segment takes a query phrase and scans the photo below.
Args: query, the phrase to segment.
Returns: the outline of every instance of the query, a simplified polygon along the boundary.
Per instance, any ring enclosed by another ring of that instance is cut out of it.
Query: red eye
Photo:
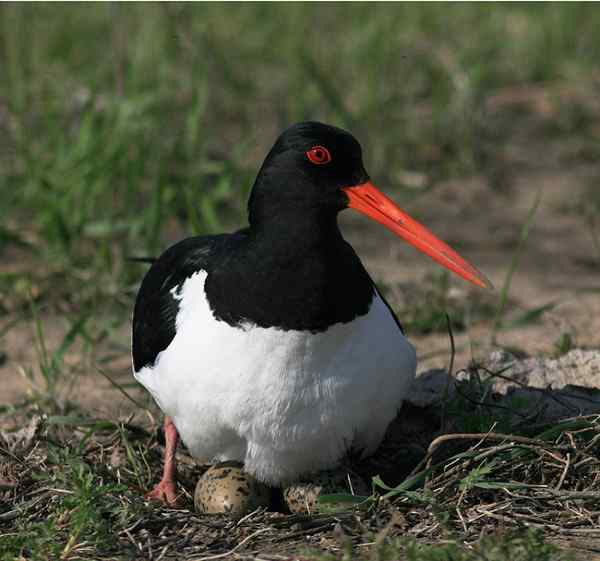
[[[315,146],[306,152],[307,157],[313,164],[320,165],[329,163],[332,160],[331,155],[327,148],[320,146]]]

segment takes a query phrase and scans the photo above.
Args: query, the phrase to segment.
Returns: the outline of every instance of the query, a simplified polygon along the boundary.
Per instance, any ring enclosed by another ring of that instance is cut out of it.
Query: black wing
[[[179,308],[179,301],[173,297],[171,290],[181,285],[188,278],[202,269],[210,273],[212,258],[226,246],[245,237],[247,233],[243,230],[232,234],[227,234],[212,236],[199,236],[186,239],[172,246],[157,259],[144,277],[137,296],[134,310],[132,326],[132,347],[133,365],[136,372],[145,366],[154,364],[158,354],[169,346],[176,333],[175,321]]]

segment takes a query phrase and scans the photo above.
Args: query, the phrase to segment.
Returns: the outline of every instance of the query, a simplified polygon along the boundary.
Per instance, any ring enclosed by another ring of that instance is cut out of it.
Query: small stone
[[[110,457],[110,464],[111,468],[117,468],[122,466],[125,462],[126,457],[125,456],[125,450],[120,445],[115,445],[112,450]]]
[[[250,475],[243,471],[243,465],[238,462],[223,462],[212,467],[201,476],[196,486],[194,497],[194,504],[197,512],[214,514],[225,513],[237,516],[242,516],[262,506],[269,507],[272,501],[272,489],[258,481]]]

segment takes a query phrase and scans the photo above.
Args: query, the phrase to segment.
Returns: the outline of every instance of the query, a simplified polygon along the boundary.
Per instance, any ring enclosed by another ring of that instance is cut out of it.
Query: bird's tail
[[[146,263],[153,264],[158,259],[154,257],[129,256],[126,259],[129,261],[133,262]]]

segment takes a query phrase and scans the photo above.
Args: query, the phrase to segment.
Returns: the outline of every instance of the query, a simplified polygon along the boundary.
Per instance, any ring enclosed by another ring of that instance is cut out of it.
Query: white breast
[[[163,411],[173,418],[181,437],[193,455],[207,461],[233,459],[245,462],[246,470],[262,480],[274,484],[292,480],[301,474],[334,466],[350,446],[371,454],[379,444],[389,423],[394,417],[415,374],[416,358],[414,348],[400,332],[385,303],[376,295],[367,314],[345,324],[337,324],[320,333],[248,326],[237,328],[215,319],[207,302],[204,289],[206,273],[202,271],[190,277],[173,297],[181,300],[176,322],[177,332],[169,347],[159,354],[154,366],[141,368],[135,376],[152,394]]]

